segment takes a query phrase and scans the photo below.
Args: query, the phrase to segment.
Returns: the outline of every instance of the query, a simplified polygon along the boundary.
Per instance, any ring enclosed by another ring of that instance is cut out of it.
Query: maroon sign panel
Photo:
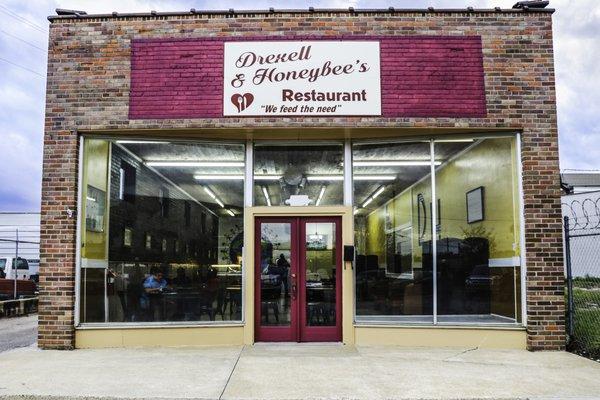
[[[480,36],[457,37],[437,36],[385,37],[376,36],[326,37],[319,38],[294,36],[283,38],[256,37],[250,38],[228,38],[227,41],[311,40],[376,40],[380,42],[381,87],[382,117],[486,117],[486,109],[482,47]],[[198,118],[223,118],[223,76],[224,38],[199,38],[195,39],[141,39],[132,41],[130,102],[129,119]]]

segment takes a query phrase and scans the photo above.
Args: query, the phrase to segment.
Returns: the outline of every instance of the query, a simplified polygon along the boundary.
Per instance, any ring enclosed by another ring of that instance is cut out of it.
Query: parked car
[[[29,265],[26,259],[20,257],[16,258],[12,257],[4,257],[0,259],[0,278],[9,279],[14,279],[15,275],[18,280],[30,280],[30,272]]]

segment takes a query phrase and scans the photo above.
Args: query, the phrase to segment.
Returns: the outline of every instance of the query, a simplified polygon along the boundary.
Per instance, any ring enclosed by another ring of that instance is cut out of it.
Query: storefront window
[[[435,141],[435,154],[445,161],[436,170],[436,192],[438,205],[437,242],[437,310],[439,323],[495,323],[516,322],[520,319],[520,242],[517,162],[513,137],[456,141]]]
[[[430,144],[426,142],[408,143],[353,144],[353,165],[355,213],[356,275],[356,320],[361,321],[416,322],[433,323],[433,286],[431,253],[423,251],[427,244],[431,242],[431,230],[428,220],[431,195],[430,162]]]
[[[354,181],[356,265],[356,321],[361,322],[412,322],[460,324],[495,324],[520,322],[520,237],[517,162],[514,137],[447,139],[432,142],[353,144],[353,169]],[[431,180],[432,159],[435,172],[435,188]],[[370,175],[378,180],[360,180],[361,176]],[[432,196],[435,189],[435,201]]]
[[[254,204],[260,206],[272,206],[305,205],[312,206],[341,205],[343,201],[343,145],[335,143],[321,143],[312,144],[301,143],[261,144],[255,144],[254,151]]]
[[[143,323],[189,321],[242,321],[242,264],[245,149],[242,144],[200,143],[172,143],[156,141],[85,139],[82,183],[83,215],[81,239],[80,323]]]

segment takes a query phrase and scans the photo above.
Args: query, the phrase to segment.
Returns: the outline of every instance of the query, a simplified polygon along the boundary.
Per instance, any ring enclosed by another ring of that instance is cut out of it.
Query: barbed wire
[[[562,205],[563,212],[569,219],[569,231],[592,230],[600,229],[600,197],[596,199],[587,198],[582,200],[575,199],[568,203],[563,202]]]

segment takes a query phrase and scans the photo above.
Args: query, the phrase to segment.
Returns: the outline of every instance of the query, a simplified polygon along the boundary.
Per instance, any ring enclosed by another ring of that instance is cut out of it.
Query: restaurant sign
[[[224,64],[223,115],[228,116],[254,116],[317,115],[332,116],[336,115],[351,116],[381,115],[380,52],[379,41],[274,41],[224,42]]]

